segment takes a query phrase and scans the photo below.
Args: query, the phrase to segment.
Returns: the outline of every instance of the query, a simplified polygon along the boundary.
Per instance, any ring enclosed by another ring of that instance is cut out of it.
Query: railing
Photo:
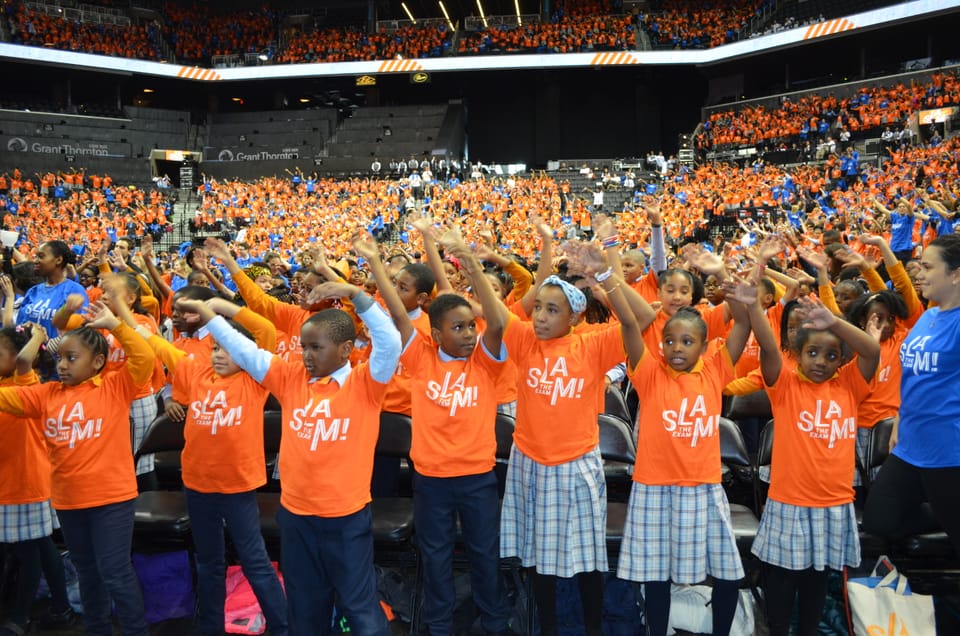
[[[426,26],[441,27],[449,24],[445,18],[427,18],[417,20],[414,22],[408,19],[386,20],[378,20],[376,23],[376,28],[378,32],[392,33],[404,28],[415,26],[421,27]]]
[[[516,28],[528,24],[538,24],[542,21],[538,14],[518,15],[506,15],[486,16],[486,25],[485,27],[483,19],[477,16],[466,16],[464,19],[464,29],[467,31],[482,31],[488,28]]]
[[[28,9],[67,20],[77,22],[123,26],[128,26],[132,23],[130,17],[124,14],[118,9],[82,4],[78,6],[74,3],[64,0],[60,2],[51,3],[39,2],[25,2],[24,6]]]

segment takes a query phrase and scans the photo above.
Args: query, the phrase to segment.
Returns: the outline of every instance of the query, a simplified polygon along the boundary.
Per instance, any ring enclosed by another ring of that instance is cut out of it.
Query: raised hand
[[[775,257],[784,252],[787,247],[785,239],[775,235],[769,235],[758,245],[757,254],[757,258],[758,262],[765,264]]]
[[[595,238],[602,240],[617,234],[617,230],[612,220],[605,214],[600,213],[593,216],[592,223]]]
[[[828,261],[826,254],[819,252],[807,247],[802,246],[797,248],[797,253],[800,258],[808,262],[814,267],[818,269],[826,269]]]
[[[117,272],[126,270],[126,264],[120,254],[115,251],[111,251],[107,253],[107,261],[113,271]]]
[[[840,319],[822,304],[819,299],[811,296],[807,296],[798,300],[806,311],[806,318],[802,325],[804,328],[820,330],[828,329]]]
[[[379,249],[376,244],[369,235],[365,229],[361,229],[356,231],[351,235],[350,240],[354,250],[358,257],[365,259],[367,261],[372,261],[379,258]]]
[[[232,259],[228,246],[223,240],[209,236],[204,242],[203,250],[196,254],[194,260],[194,268],[196,269],[196,263],[202,259],[206,265],[205,258],[210,257],[214,258],[221,262],[226,262]]]
[[[154,256],[154,245],[153,238],[150,234],[146,234],[141,241],[140,250],[140,254],[143,259],[152,259]]]
[[[333,282],[324,282],[314,287],[310,292],[306,301],[309,306],[319,304],[328,299],[337,298],[351,297],[360,290],[353,285],[347,283]]]
[[[116,328],[120,323],[120,321],[103,301],[98,301],[89,306],[86,315],[87,321],[87,326],[94,328],[103,328],[109,330]]]
[[[864,329],[866,333],[870,335],[875,341],[880,342],[881,340],[883,326],[880,322],[879,316],[875,313],[874,313],[869,316]]]
[[[10,278],[4,274],[0,274],[0,293],[5,298],[9,300],[15,298],[15,292],[13,284]]]
[[[647,212],[647,219],[651,225],[662,225],[662,217],[660,211],[660,204],[658,200],[651,196],[648,195],[644,197],[642,205],[643,209]]]
[[[870,266],[863,255],[847,247],[846,249],[837,251],[834,257],[844,263],[844,265],[853,267],[864,268]]]
[[[64,303],[63,308],[72,313],[76,312],[78,310],[83,306],[87,299],[84,294],[72,293],[74,294],[69,294]]]
[[[759,296],[757,286],[740,277],[732,276],[723,282],[722,287],[725,299],[729,300],[731,299],[745,305],[751,305],[757,302]]]
[[[724,260],[718,255],[710,252],[698,244],[686,244],[683,249],[683,255],[685,259],[702,273],[706,275],[715,274],[721,274],[724,270]]]

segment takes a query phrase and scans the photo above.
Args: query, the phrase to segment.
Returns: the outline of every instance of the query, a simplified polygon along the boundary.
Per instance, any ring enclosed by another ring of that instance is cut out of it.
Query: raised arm
[[[148,274],[154,285],[161,295],[163,300],[173,294],[172,288],[168,285],[154,262],[153,238],[148,234],[142,238],[140,250],[142,258]]]
[[[460,260],[463,271],[469,279],[474,293],[480,302],[487,324],[482,337],[486,350],[498,358],[502,342],[502,337],[509,317],[509,313],[494,291],[493,287],[483,271],[482,265],[471,250],[463,241],[458,231],[448,231],[439,239],[446,249]]]
[[[819,301],[815,299],[808,298],[803,301],[809,308],[806,321],[802,326],[813,329],[828,329],[849,346],[857,355],[857,365],[864,379],[869,383],[873,378],[880,360],[880,348],[878,340],[867,331],[878,331],[878,319],[877,315],[872,315],[865,331],[837,317]]]
[[[2,319],[2,327],[14,326],[16,322],[14,313],[15,295],[15,291],[11,279],[5,275],[0,275],[0,292],[3,296]]]
[[[450,284],[443,267],[443,263],[438,250],[433,233],[432,219],[428,217],[421,217],[412,222],[413,227],[421,234],[424,246],[424,251],[427,257],[427,262],[435,277],[437,290],[438,294],[451,292],[454,291]]]
[[[380,294],[387,306],[388,311],[393,322],[400,334],[401,341],[405,346],[410,340],[415,328],[403,303],[381,260],[378,247],[369,236],[365,230],[361,230],[352,235],[351,240],[355,253],[367,261],[376,282]]]
[[[153,350],[143,339],[140,335],[114,315],[104,302],[98,302],[90,306],[88,314],[89,321],[86,325],[92,328],[103,328],[109,330],[114,336],[126,355],[126,363],[124,367],[135,385],[141,385],[149,380],[154,370],[155,355]]]
[[[539,235],[541,240],[540,256],[533,284],[521,300],[521,305],[527,316],[532,314],[536,296],[540,286],[546,278],[553,274],[553,266],[554,246],[553,229],[537,215],[531,215],[530,220],[531,225]]]

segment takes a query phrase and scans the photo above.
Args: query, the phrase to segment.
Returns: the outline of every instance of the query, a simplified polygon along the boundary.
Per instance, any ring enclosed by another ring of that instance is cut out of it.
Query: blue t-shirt
[[[914,217],[909,215],[902,215],[894,212],[890,214],[891,228],[891,240],[890,247],[895,252],[905,251],[913,249],[913,235]]]
[[[83,286],[72,280],[67,279],[57,285],[39,284],[29,289],[25,294],[17,315],[17,324],[32,322],[42,325],[46,329],[48,336],[52,338],[57,336],[60,332],[52,325],[52,318],[56,311],[64,305],[68,296],[75,293],[83,296],[85,308],[88,304],[86,292]]]
[[[960,350],[960,308],[943,311],[936,307],[927,310],[920,318],[908,335],[901,347],[900,356],[902,367],[900,419],[897,444],[893,451],[894,455],[913,465],[926,468],[943,467],[960,467]]]

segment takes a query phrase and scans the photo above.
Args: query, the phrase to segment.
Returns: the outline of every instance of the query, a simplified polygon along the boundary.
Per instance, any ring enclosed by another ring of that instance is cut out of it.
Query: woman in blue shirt
[[[938,523],[948,535],[956,552],[960,555],[960,508],[956,504],[956,495],[960,490],[960,387],[960,235],[953,234],[938,237],[924,250],[917,279],[918,290],[925,299],[937,305],[924,312],[901,346],[900,357],[903,370],[901,385],[901,411],[891,439],[892,450],[870,491],[863,519],[864,530],[883,538],[896,539],[931,530],[930,521],[920,514],[920,504],[927,500]]]
[[[25,293],[17,315],[17,325],[32,322],[43,326],[51,338],[56,337],[59,333],[52,323],[53,314],[63,305],[70,294],[80,294],[86,299],[85,288],[67,276],[67,268],[76,262],[76,255],[64,241],[54,240],[41,244],[36,253],[34,261],[36,274],[45,281],[32,287]]]

